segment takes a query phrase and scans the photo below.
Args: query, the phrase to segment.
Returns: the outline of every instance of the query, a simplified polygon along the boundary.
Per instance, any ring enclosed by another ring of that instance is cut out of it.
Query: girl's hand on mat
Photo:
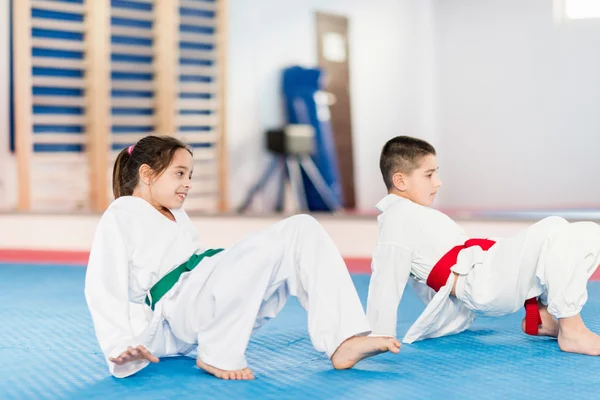
[[[118,365],[122,365],[129,362],[144,359],[157,364],[160,360],[147,350],[142,344],[134,348],[130,346],[122,354],[115,358],[108,358],[113,362]]]

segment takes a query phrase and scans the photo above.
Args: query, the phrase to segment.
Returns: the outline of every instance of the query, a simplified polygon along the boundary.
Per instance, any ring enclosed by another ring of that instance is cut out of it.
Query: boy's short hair
[[[419,163],[422,158],[428,155],[436,155],[435,149],[432,145],[425,141],[420,139],[407,136],[398,136],[389,140],[383,147],[380,158],[380,168],[385,185],[390,190],[393,186],[392,178],[395,173],[400,172],[405,174],[409,174],[419,167]]]

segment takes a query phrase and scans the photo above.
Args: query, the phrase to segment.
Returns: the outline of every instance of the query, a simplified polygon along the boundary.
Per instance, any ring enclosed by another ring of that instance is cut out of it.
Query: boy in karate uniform
[[[469,327],[476,315],[501,316],[516,312],[525,304],[526,314],[521,327],[527,334],[557,337],[562,351],[594,355],[600,355],[600,337],[587,328],[579,314],[587,299],[586,283],[600,262],[600,226],[591,222],[570,223],[559,217],[545,218],[512,237],[503,239],[472,239],[448,216],[430,207],[441,184],[435,150],[428,142],[401,135],[387,142],[381,153],[380,168],[389,193],[377,205],[378,211],[379,238],[373,256],[367,311],[374,335],[396,334],[397,309],[409,277],[419,296],[428,306],[404,336],[404,343],[462,332]]]

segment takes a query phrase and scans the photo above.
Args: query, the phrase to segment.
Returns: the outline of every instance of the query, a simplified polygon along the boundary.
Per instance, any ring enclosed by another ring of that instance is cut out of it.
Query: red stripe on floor
[[[0,262],[9,263],[39,263],[50,264],[73,265],[87,265],[89,256],[89,252],[81,251],[65,251],[43,250],[7,249],[0,249]],[[371,259],[364,257],[349,257],[344,259],[350,273],[359,274],[371,274]],[[590,280],[600,280],[600,268],[598,268],[592,276]]]
[[[350,273],[363,274],[371,274],[371,258],[359,258],[355,257],[353,258],[344,258],[347,266]]]
[[[89,256],[89,252],[83,251],[66,251],[44,250],[8,249],[0,249],[0,262],[31,263],[82,265],[87,265]],[[370,258],[351,257],[344,259],[351,273],[370,273]]]
[[[87,265],[89,254],[89,252],[81,251],[65,251],[43,250],[6,249],[0,249],[0,262],[31,263],[47,263],[67,265]]]

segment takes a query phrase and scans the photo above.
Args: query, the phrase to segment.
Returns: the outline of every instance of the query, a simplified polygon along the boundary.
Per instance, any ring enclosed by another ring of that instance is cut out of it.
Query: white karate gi
[[[286,219],[262,231],[251,234],[225,251],[204,259],[195,269],[182,275],[177,284],[156,304],[154,312],[144,302],[147,292],[160,278],[195,254],[207,250],[198,244],[196,231],[184,210],[172,210],[177,222],[170,221],[142,198],[125,196],[114,201],[101,218],[95,235],[86,276],[85,294],[99,342],[112,374],[117,377],[126,377],[144,368],[149,362],[144,360],[132,362],[119,366],[109,361],[108,357],[116,357],[130,346],[143,345],[157,357],[187,353],[197,345],[199,359],[210,365],[225,370],[241,369],[247,366],[244,353],[252,332],[281,311],[289,295],[295,295],[308,313],[308,331],[314,347],[330,356],[344,340],[353,336],[370,334],[370,328],[361,304],[343,260],[332,241],[322,227],[311,216],[299,215]]]
[[[402,339],[404,343],[458,333],[467,329],[477,315],[500,316],[513,313],[522,308],[526,299],[539,296],[542,303],[548,305],[548,312],[558,319],[578,314],[587,300],[586,283],[600,263],[600,225],[590,222],[569,223],[560,217],[550,217],[536,223],[514,236],[506,239],[489,238],[497,243],[486,252],[477,246],[464,249],[460,252],[456,264],[451,270],[459,274],[456,286],[456,297],[450,295],[455,276],[451,273],[446,284],[436,293],[425,284],[432,268],[444,254],[457,245],[462,245],[469,237],[452,219],[440,212],[395,195],[389,194],[376,205],[381,213],[378,218],[379,236],[372,260],[372,274],[367,305],[367,316],[375,335],[396,335],[397,309],[409,276],[418,295],[428,306]]]

